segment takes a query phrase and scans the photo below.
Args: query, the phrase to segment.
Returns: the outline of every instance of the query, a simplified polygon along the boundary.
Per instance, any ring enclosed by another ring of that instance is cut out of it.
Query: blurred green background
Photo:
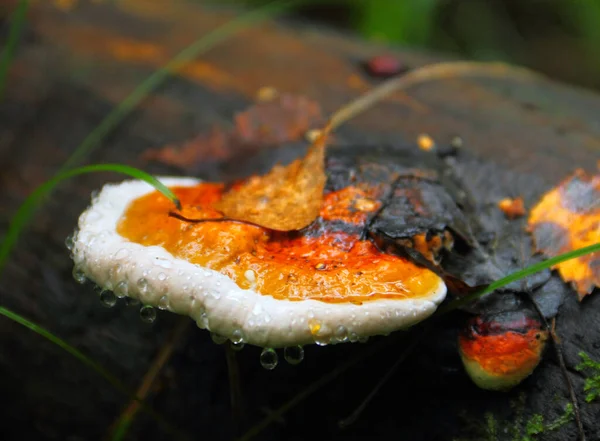
[[[460,57],[476,60],[501,60],[527,66],[569,83],[600,89],[600,0],[356,0],[338,1],[324,0],[299,9],[298,14],[307,19],[323,22],[348,30],[356,31],[365,37],[392,45],[401,45],[455,54]],[[237,0],[249,6],[268,3],[264,0]]]

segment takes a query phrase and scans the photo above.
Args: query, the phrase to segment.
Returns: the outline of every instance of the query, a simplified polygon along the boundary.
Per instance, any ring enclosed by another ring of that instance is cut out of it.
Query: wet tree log
[[[132,0],[111,4],[82,3],[68,13],[37,2],[29,13],[29,23],[10,73],[6,96],[0,105],[0,226],[4,232],[15,209],[34,188],[52,176],[85,137],[140,82],[196,38],[230,19],[232,15],[187,2]],[[217,124],[230,124],[233,115],[247,107],[260,87],[269,86],[319,101],[326,115],[377,83],[360,68],[365,58],[391,52],[412,68],[443,60],[437,55],[405,50],[390,51],[348,35],[291,22],[268,22],[228,40],[185,67],[155,91],[85,159],[89,162],[121,162],[157,173],[174,173],[173,168],[143,160],[143,152],[169,144],[180,144]],[[339,130],[339,137],[352,144],[402,143],[426,133],[443,144],[459,134],[466,150],[484,171],[491,167],[527,193],[529,203],[579,166],[594,171],[600,150],[600,96],[545,79],[525,79],[508,75],[504,78],[463,78],[425,83],[389,98]],[[534,375],[508,395],[477,390],[462,370],[456,349],[456,333],[463,317],[458,314],[437,325],[356,423],[342,431],[336,422],[350,413],[409,343],[411,333],[359,363],[271,425],[257,439],[304,439],[311,437],[334,439],[482,439],[476,426],[495,420],[498,439],[510,439],[520,417],[510,406],[523,396],[523,426],[537,413],[549,422],[561,417],[569,398],[557,360],[550,350]],[[78,286],[71,277],[72,264],[63,240],[72,231],[93,190],[118,176],[88,175],[63,184],[49,198],[19,242],[0,281],[1,303],[47,328],[95,359],[134,390],[178,319],[164,312],[152,326],[141,322],[136,309],[120,303],[113,309],[103,308],[90,286]],[[2,413],[3,439],[101,440],[129,400],[94,372],[52,344],[6,318],[0,318],[0,385],[7,409]],[[208,333],[192,326],[184,339],[180,339],[148,400],[154,407],[193,439],[230,439],[234,434],[230,410],[228,374],[223,348],[212,343]],[[260,368],[257,348],[247,348],[238,355],[244,400],[243,426],[247,428],[347,359],[384,339],[375,339],[373,344],[307,348],[305,361],[297,367],[283,365],[271,372]],[[589,439],[600,439],[600,405],[583,403],[585,375],[574,370],[581,350],[600,361],[600,326],[594,317],[600,301],[596,293],[579,305],[575,295],[561,308],[556,332],[562,338],[566,363],[580,401]],[[167,435],[149,416],[140,414],[130,430],[131,439],[166,439]],[[546,440],[577,439],[575,423],[570,422],[543,435]],[[250,170],[199,167],[203,177],[230,179]]]

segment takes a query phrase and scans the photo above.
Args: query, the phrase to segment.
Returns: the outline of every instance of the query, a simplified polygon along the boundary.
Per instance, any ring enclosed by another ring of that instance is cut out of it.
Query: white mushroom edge
[[[310,299],[299,301],[280,300],[248,289],[242,289],[226,275],[177,258],[160,246],[145,246],[129,241],[116,232],[117,224],[130,203],[137,198],[155,190],[143,181],[131,180],[116,184],[106,184],[79,219],[78,230],[73,237],[74,272],[84,275],[103,289],[114,291],[117,296],[137,298],[145,305],[150,305],[191,317],[201,327],[237,342],[242,342],[268,348],[277,348],[316,343],[322,345],[353,341],[375,335],[383,335],[412,325],[430,316],[446,296],[446,288],[441,278],[437,288],[426,297],[401,299],[379,299],[358,305],[350,303],[328,303]],[[167,186],[195,186],[201,181],[190,178],[160,177],[160,181]]]

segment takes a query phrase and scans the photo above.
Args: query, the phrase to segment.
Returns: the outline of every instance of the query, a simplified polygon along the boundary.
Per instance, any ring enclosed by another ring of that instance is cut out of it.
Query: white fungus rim
[[[350,303],[328,303],[312,299],[296,301],[282,300],[247,289],[242,289],[226,275],[177,258],[160,246],[145,246],[129,241],[116,232],[118,222],[130,203],[155,189],[144,181],[131,180],[115,184],[108,184],[92,199],[92,203],[79,219],[78,231],[73,240],[73,257],[76,272],[83,274],[103,289],[112,290],[118,295],[139,299],[145,305],[150,305],[191,317],[199,326],[237,342],[243,342],[263,347],[275,348],[316,343],[321,345],[352,341],[375,335],[382,335],[414,325],[432,314],[445,297],[446,287],[441,278],[437,287],[425,297],[400,299],[381,299],[365,302],[359,305]],[[195,186],[201,181],[191,178],[160,177],[160,181],[167,186]]]

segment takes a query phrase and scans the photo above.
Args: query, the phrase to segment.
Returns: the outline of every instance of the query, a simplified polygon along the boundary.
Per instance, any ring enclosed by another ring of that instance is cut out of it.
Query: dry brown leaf
[[[253,223],[272,230],[283,231],[299,230],[311,224],[318,216],[322,205],[324,188],[326,180],[324,161],[325,147],[327,132],[322,134],[309,149],[306,156],[291,163],[287,166],[276,166],[267,174],[263,176],[254,176],[240,186],[236,186],[226,193],[216,207],[227,217],[234,219]]]
[[[591,176],[582,170],[577,170],[574,174],[563,181],[557,187],[546,193],[532,210],[528,222],[528,229],[533,235],[536,250],[550,257],[600,242],[600,175]],[[561,263],[555,266],[564,282],[571,282],[579,296],[580,300],[586,295],[590,294],[595,287],[600,287],[600,253],[593,253]]]

